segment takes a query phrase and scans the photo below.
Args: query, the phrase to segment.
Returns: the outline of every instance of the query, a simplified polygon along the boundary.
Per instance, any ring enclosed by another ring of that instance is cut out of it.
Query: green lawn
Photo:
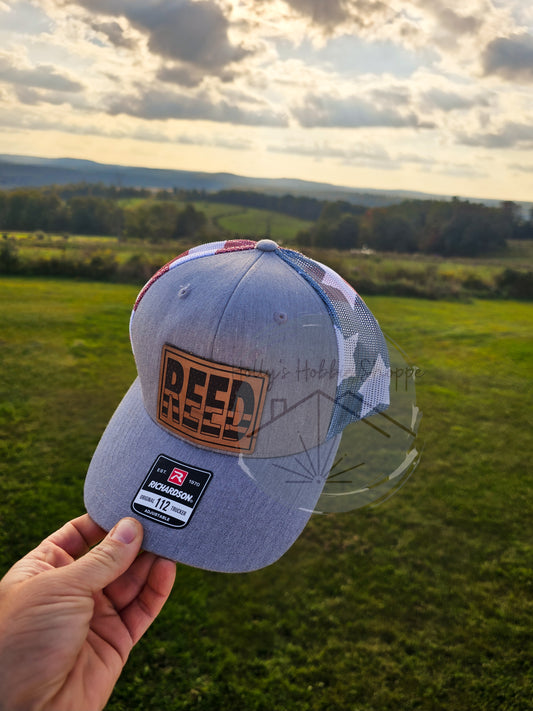
[[[309,229],[312,223],[307,221],[270,211],[252,208],[237,208],[232,212],[228,211],[217,218],[217,224],[223,229],[238,235],[245,235],[253,239],[268,237],[286,245],[293,243],[298,233],[303,230]]]
[[[110,711],[216,711],[482,711],[527,711],[533,697],[533,505],[531,478],[532,430],[532,304],[507,301],[437,302],[405,298],[374,297],[366,299],[386,332],[396,340],[423,371],[418,388],[425,448],[420,466],[403,489],[380,507],[313,518],[298,541],[277,564],[251,574],[221,575],[179,566],[175,589],[161,616],[132,654],[109,705]],[[82,483],[93,450],[106,423],[135,374],[128,338],[128,318],[137,289],[131,286],[61,280],[0,277],[0,347],[0,572],[48,533],[83,510]]]

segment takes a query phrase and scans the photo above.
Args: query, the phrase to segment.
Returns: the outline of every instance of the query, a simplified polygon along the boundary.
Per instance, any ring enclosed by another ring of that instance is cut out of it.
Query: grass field
[[[231,234],[246,235],[253,239],[259,239],[263,237],[268,237],[285,244],[290,244],[294,242],[298,232],[310,228],[311,222],[295,218],[271,211],[259,209],[234,206],[226,206],[214,203],[200,203],[195,205],[196,209],[203,211],[221,228]]]
[[[175,590],[160,617],[133,653],[108,706],[111,711],[271,711],[275,710],[316,711],[525,711],[532,708],[533,690],[533,494],[531,481],[532,427],[532,304],[509,301],[436,302],[405,298],[374,297],[366,299],[385,331],[399,343],[423,371],[417,387],[425,448],[420,466],[402,491],[378,508],[313,518],[298,541],[277,564],[251,574],[225,575],[179,566]],[[137,288],[124,285],[2,276],[0,323],[0,572],[67,519],[83,511],[82,488],[87,465],[100,434],[135,373],[128,340],[128,318]]]

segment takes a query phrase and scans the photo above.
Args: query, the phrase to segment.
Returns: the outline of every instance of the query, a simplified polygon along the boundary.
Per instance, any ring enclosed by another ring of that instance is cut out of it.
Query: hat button
[[[262,251],[267,252],[272,252],[277,250],[278,246],[276,242],[272,240],[268,239],[262,239],[256,244],[255,248]]]

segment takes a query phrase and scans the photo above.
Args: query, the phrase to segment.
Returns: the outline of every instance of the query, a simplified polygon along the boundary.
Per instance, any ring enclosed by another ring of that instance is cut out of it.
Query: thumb
[[[77,587],[82,587],[89,592],[94,593],[101,590],[112,582],[128,569],[135,559],[141,547],[143,536],[143,529],[141,523],[133,518],[128,517],[120,520],[102,541],[82,557],[70,565],[62,569],[69,583]]]

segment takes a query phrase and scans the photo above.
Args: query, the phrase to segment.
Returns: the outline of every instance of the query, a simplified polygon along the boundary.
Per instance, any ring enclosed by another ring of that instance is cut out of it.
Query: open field
[[[163,263],[181,251],[178,243],[151,244],[141,240],[119,240],[116,236],[70,235],[66,238],[59,234],[51,234],[19,232],[8,233],[16,242],[21,258],[30,261],[39,258],[47,260],[65,258],[86,258],[91,255],[100,254],[106,252],[111,253],[118,263],[125,263],[133,254],[146,254],[155,260],[159,260]]]
[[[288,244],[294,243],[297,233],[308,228],[313,224],[310,222],[272,211],[213,203],[198,203],[194,205],[196,209],[205,212],[214,222],[218,226],[233,235],[245,235],[253,239],[260,239],[264,237],[269,237],[281,243]]]
[[[277,564],[251,574],[222,575],[180,566],[174,591],[161,616],[131,656],[108,707],[110,711],[274,711],[528,711],[533,697],[533,494],[531,479],[533,380],[531,372],[533,305],[525,302],[473,300],[467,303],[373,296],[366,299],[383,327],[424,372],[417,385],[425,448],[421,464],[406,486],[382,507],[343,514],[313,517],[300,539]],[[83,512],[82,482],[99,435],[135,374],[128,338],[128,318],[138,288],[131,285],[0,276],[0,482],[0,572],[68,518]]]

